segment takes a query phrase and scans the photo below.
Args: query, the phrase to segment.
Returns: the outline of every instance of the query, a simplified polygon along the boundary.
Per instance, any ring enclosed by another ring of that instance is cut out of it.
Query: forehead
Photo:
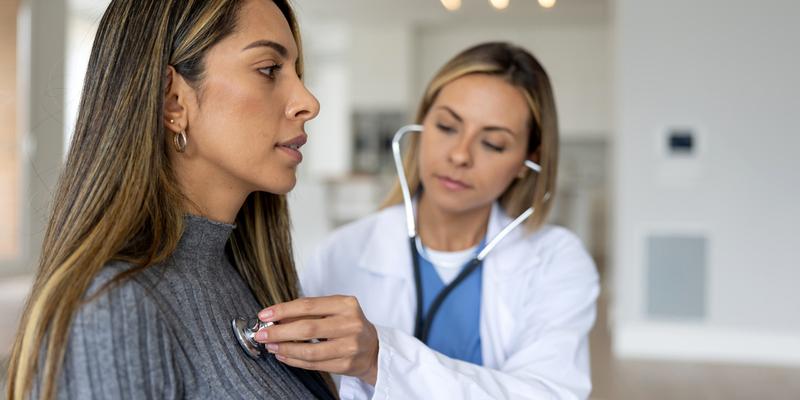
[[[276,42],[289,50],[288,58],[293,59],[297,58],[298,50],[288,22],[279,8],[272,0],[246,0],[239,12],[236,31],[230,37],[231,41],[235,42],[240,49],[255,41],[262,40],[268,40]]]
[[[509,83],[500,77],[483,74],[470,74],[458,78],[443,86],[433,105],[446,105],[458,112],[464,113],[463,118],[477,121],[488,120],[487,122],[504,122],[508,123],[521,122],[526,122],[530,112],[527,100],[521,89]]]

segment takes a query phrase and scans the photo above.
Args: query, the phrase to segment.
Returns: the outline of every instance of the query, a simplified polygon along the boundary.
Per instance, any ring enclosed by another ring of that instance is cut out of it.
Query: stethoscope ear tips
[[[242,317],[237,317],[231,322],[234,335],[245,353],[253,359],[258,359],[268,354],[267,350],[263,344],[256,342],[254,337],[256,333],[261,329],[274,325],[274,322],[265,322],[261,321],[257,318],[246,319]]]

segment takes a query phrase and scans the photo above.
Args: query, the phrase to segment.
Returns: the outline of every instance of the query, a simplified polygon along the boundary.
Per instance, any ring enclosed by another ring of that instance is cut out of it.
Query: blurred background
[[[558,194],[552,222],[569,227],[581,237],[597,262],[603,285],[598,320],[591,337],[594,399],[800,399],[800,155],[800,2],[793,0],[504,0],[295,0],[304,37],[308,85],[322,103],[321,115],[308,126],[310,136],[296,189],[290,194],[298,267],[332,228],[374,211],[393,178],[388,142],[396,128],[411,121],[424,86],[442,64],[465,47],[485,40],[508,40],[532,50],[548,71],[554,84],[560,116],[562,147]],[[0,363],[5,364],[38,254],[52,192],[75,120],[82,81],[96,25],[108,2],[101,0],[0,0],[0,335]]]

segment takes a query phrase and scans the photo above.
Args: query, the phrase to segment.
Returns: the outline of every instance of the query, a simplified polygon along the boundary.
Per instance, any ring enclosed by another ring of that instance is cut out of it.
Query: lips
[[[303,146],[307,141],[307,135],[304,133],[295,137],[290,140],[280,143],[277,146],[290,148],[296,150]]]
[[[299,150],[307,141],[307,135],[304,133],[287,141],[277,144],[276,147],[283,152],[289,156],[298,163],[302,161],[303,157]]]
[[[471,189],[472,185],[460,180],[446,176],[440,175],[435,175],[436,178],[442,186],[446,189],[453,191],[458,191],[462,190]]]

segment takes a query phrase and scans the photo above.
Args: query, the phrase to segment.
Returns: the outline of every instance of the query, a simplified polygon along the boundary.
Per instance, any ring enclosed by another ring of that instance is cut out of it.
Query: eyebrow
[[[288,49],[284,46],[276,42],[268,40],[258,40],[248,45],[241,50],[243,51],[255,48],[265,47],[270,48],[276,51],[281,57],[286,58],[288,57]]]
[[[482,130],[487,131],[500,131],[505,132],[513,136],[517,135],[510,129],[506,127],[490,125],[491,126],[486,126],[482,127]],[[454,118],[460,123],[463,123],[463,118],[457,113],[448,106],[439,106],[438,108],[442,109],[448,112]]]

